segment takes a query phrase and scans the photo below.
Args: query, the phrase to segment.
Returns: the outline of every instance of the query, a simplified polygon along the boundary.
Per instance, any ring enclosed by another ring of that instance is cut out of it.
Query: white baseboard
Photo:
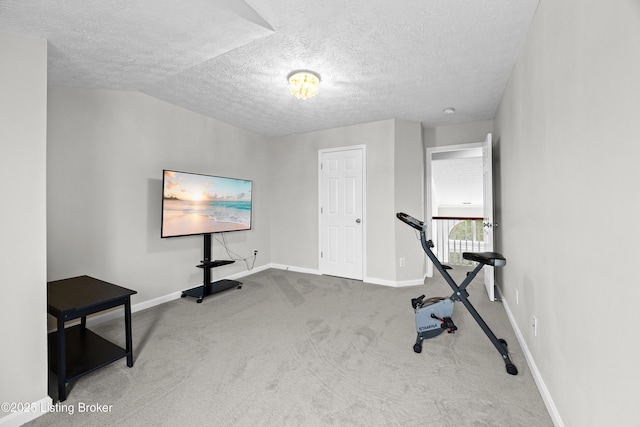
[[[181,294],[181,290],[167,295],[156,298],[151,300],[145,301],[132,305],[131,309],[132,313],[144,310],[176,299],[180,298]]]
[[[555,427],[564,427],[564,424],[551,395],[538,369],[532,354],[529,349],[522,333],[518,326],[506,300],[503,299],[503,305],[517,338],[524,353],[528,365],[532,373],[534,380],[552,420]]]
[[[300,267],[284,265],[280,264],[270,264],[269,267],[270,268],[301,273],[311,274],[316,275],[321,275],[320,271],[316,269],[312,269]]]
[[[409,280],[405,281],[395,281],[389,280],[370,277],[365,277],[363,282],[379,285],[391,287],[404,287],[415,286],[424,284],[424,280],[420,279]]]
[[[417,279],[405,281],[395,281],[365,276],[362,282],[379,285],[393,287],[404,287],[420,285],[424,284],[424,279]],[[317,275],[321,275],[321,273],[318,269],[314,269],[278,264],[270,264],[265,268],[271,268],[288,271]]]
[[[1,418],[0,419],[0,426],[5,427],[18,427],[43,415],[49,412],[51,407],[53,406],[53,400],[48,396],[30,404],[28,408],[21,407],[19,411],[13,412]]]

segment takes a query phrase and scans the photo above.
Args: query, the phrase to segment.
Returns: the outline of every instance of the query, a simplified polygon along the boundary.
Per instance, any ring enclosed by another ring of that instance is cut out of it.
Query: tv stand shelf
[[[229,289],[234,288],[241,289],[241,283],[237,281],[233,280],[224,279],[218,281],[212,282],[207,285],[203,285],[199,286],[183,291],[181,297],[184,298],[188,296],[197,298],[197,303],[201,303],[205,296],[208,296]]]
[[[211,278],[210,269],[234,263],[234,260],[211,260],[211,234],[204,234],[204,260],[195,267],[203,269],[203,284],[199,286],[183,291],[180,298],[184,298],[188,296],[197,298],[197,303],[201,303],[205,296],[211,295],[229,289],[234,288],[241,289],[241,282],[227,279],[211,282]]]
[[[216,260],[214,261],[207,261],[209,262],[202,261],[202,264],[195,266],[198,268],[213,268],[234,263],[236,261],[230,260]]]

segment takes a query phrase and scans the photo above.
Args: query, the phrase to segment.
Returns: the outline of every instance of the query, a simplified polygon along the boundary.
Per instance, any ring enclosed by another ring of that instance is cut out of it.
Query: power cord
[[[218,236],[214,234],[214,239],[222,246],[223,246],[229,258],[234,261],[244,261],[246,267],[249,271],[254,268],[257,256],[257,251],[254,251],[253,255],[248,257],[244,257],[230,250],[227,243],[225,233],[221,233],[222,241],[218,238]],[[251,264],[249,263],[251,259]]]

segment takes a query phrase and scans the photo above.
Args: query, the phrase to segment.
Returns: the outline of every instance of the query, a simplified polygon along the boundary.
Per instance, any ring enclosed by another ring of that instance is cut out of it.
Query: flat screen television
[[[163,186],[161,232],[162,238],[235,231],[251,229],[252,213],[252,181],[240,179],[169,170],[163,170]]]

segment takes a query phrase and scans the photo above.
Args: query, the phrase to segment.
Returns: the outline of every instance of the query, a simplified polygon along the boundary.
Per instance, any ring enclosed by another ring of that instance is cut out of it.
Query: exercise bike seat
[[[464,259],[481,263],[481,264],[488,265],[496,267],[501,267],[506,265],[506,260],[500,253],[494,252],[463,252],[462,256]]]

